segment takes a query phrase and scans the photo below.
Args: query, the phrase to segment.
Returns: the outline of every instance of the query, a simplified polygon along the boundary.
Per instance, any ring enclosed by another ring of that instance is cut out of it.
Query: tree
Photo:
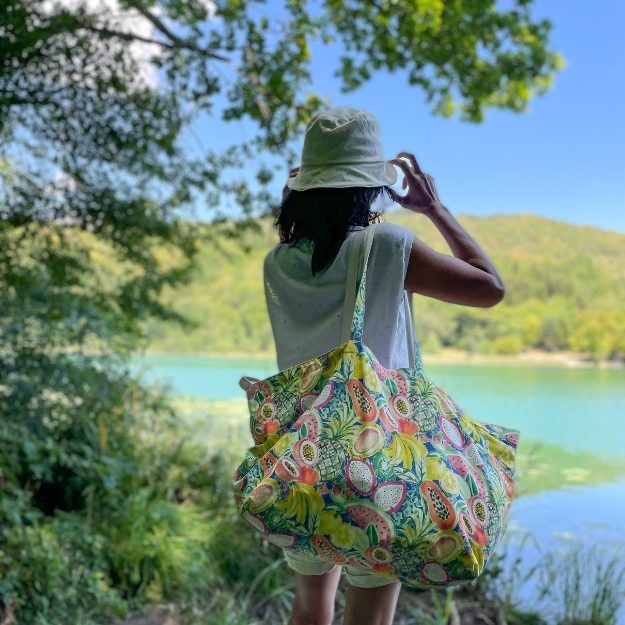
[[[4,34],[0,108],[4,131],[20,126],[28,129],[38,147],[57,148],[55,160],[47,149],[46,158],[89,192],[94,169],[100,176],[120,170],[147,183],[156,180],[170,189],[158,206],[190,206],[197,200],[192,190],[205,194],[209,205],[215,206],[218,194],[235,195],[235,201],[249,211],[267,205],[267,193],[251,194],[245,178],[227,185],[223,173],[264,152],[293,159],[293,152],[284,149],[324,101],[306,90],[310,83],[310,41],[319,38],[328,43],[338,40],[346,46],[337,70],[344,92],[353,91],[372,77],[372,70],[405,70],[409,83],[421,86],[437,114],[451,115],[456,111],[468,121],[482,121],[485,107],[502,107],[522,112],[532,96],[546,91],[563,59],[547,48],[550,20],[531,21],[530,0],[517,0],[510,11],[499,11],[494,1],[383,0],[325,1],[318,15],[302,0],[288,0],[281,15],[271,19],[250,0],[222,0],[211,5],[207,0],[121,0],[114,2],[42,3],[32,0],[7,0],[0,11]],[[175,140],[201,110],[213,115],[216,98],[222,95],[228,100],[220,116],[226,122],[247,117],[259,126],[254,138],[223,153],[210,151],[193,160]],[[258,162],[257,177],[262,189],[272,179],[272,171]]]
[[[588,353],[591,359],[596,362],[603,360],[622,360],[625,356],[625,342],[622,331],[625,321],[625,312],[613,310],[586,310],[578,312],[577,323],[570,338],[570,343],[573,350]]]

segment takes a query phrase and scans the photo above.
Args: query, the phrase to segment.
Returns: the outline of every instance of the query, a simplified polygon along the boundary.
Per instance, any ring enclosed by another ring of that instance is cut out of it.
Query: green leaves
[[[401,0],[387,0],[381,4],[363,0],[347,5],[337,0],[331,0],[324,3],[331,24],[342,37],[348,50],[355,53],[342,55],[336,75],[343,80],[342,91],[354,91],[370,78],[370,67],[382,70],[406,69],[410,83],[422,86],[434,113],[449,117],[457,111],[466,121],[479,122],[483,120],[485,109],[492,106],[523,112],[532,97],[544,93],[544,87],[562,67],[562,57],[547,48],[551,23],[547,20],[533,23],[529,12],[530,2],[517,2],[517,6],[508,11],[500,11],[493,1],[454,2]]]
[[[369,540],[370,545],[373,546],[377,545],[379,542],[379,538],[377,530],[373,524],[368,524],[366,528],[365,532]]]

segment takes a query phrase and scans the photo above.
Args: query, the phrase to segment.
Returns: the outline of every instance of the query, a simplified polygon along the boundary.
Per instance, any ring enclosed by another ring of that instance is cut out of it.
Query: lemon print
[[[368,376],[372,376],[378,379],[370,364],[370,362],[366,355],[361,352],[359,352],[354,344],[350,342],[346,347],[343,353],[345,360],[351,360],[353,364],[353,376],[362,379]]]
[[[482,572],[484,565],[484,556],[482,550],[473,539],[469,539],[471,547],[471,553],[469,554],[464,553],[458,557],[473,574],[478,575]]]
[[[345,356],[354,356],[358,353],[358,349],[357,349],[355,344],[351,341],[349,341],[346,346],[344,352]]]
[[[338,547],[346,548],[350,548],[354,543],[356,536],[355,528],[351,525],[343,523],[338,529],[330,535],[330,541]]]
[[[331,534],[337,530],[338,530],[342,523],[341,519],[335,512],[327,510],[322,510],[319,515],[319,521],[316,533],[323,535]]]
[[[341,363],[344,356],[347,352],[346,350],[344,351],[339,350],[331,353],[328,359],[325,367],[322,373],[324,376],[329,377],[339,369]]]
[[[443,488],[451,495],[457,495],[460,490],[460,486],[457,478],[455,474],[450,471],[446,471],[444,475],[440,478],[440,482]]]
[[[361,354],[354,356],[354,377],[361,379],[365,377],[371,370],[369,363]]]
[[[371,366],[368,366],[363,378],[364,385],[368,388],[373,391],[378,392],[381,390],[381,384],[379,379],[376,373]]]
[[[428,480],[432,480],[437,479],[439,480],[445,476],[445,474],[449,472],[445,464],[436,456],[427,456],[425,460],[426,462],[426,476]]]

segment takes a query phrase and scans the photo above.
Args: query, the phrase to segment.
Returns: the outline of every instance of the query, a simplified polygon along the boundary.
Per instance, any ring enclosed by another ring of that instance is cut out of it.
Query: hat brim
[[[296,176],[289,178],[285,184],[292,190],[301,191],[313,188],[334,188],[391,186],[397,181],[398,172],[392,163],[385,161],[377,163],[339,164],[328,166],[310,166],[302,165]]]

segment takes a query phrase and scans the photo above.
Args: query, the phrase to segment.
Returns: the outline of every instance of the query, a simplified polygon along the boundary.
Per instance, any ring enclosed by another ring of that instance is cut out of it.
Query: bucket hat
[[[374,115],[365,110],[351,107],[334,107],[317,113],[308,123],[305,135],[300,168],[296,176],[289,178],[286,183],[289,188],[298,191],[321,187],[341,188],[346,187],[371,187],[392,185],[396,182],[398,174],[393,164],[383,157],[379,125]]]

